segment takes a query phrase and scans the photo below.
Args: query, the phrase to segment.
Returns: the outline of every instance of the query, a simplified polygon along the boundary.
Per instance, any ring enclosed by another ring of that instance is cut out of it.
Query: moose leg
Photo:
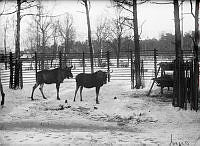
[[[82,99],[82,94],[83,86],[81,86],[80,89],[80,101],[84,101]]]
[[[79,85],[77,84],[76,83],[76,87],[74,99],[73,101],[75,102],[76,95],[79,88]]]
[[[96,87],[96,104],[99,104],[98,98],[100,87]]]
[[[4,101],[5,93],[3,92],[3,88],[1,82],[0,84],[0,88],[2,97],[1,104],[2,105],[4,105]]]
[[[60,83],[58,83],[56,84],[57,94],[57,100],[60,100],[59,95],[59,91]]]
[[[37,88],[39,84],[37,82],[33,87],[33,88],[31,96],[31,100],[34,100],[33,97],[34,92],[36,88]]]
[[[44,96],[43,92],[43,88],[44,84],[41,84],[39,89],[40,89],[41,92],[44,99],[48,99]]]

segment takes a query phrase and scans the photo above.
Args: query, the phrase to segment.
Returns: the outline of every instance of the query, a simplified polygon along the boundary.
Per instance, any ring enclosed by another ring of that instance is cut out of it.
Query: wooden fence
[[[20,60],[16,60],[14,54],[10,53],[4,61],[3,69],[1,74],[2,76],[2,81],[3,85],[8,86],[12,89],[18,81],[21,88],[27,84],[34,84],[35,80],[35,75],[37,71],[44,69],[49,69],[67,65],[68,66],[73,65],[73,71],[74,77],[81,72],[90,73],[90,57],[89,53],[85,52],[75,53],[71,53],[67,54],[59,52],[55,54],[49,53],[44,54],[34,52],[36,53],[24,53]],[[120,57],[118,62],[116,56],[116,55],[110,52],[105,52],[94,54],[94,70],[96,71],[101,69],[108,72],[112,72],[108,77],[108,81],[117,80],[125,81],[130,84],[130,88],[134,88],[135,84],[135,75],[134,77],[135,70],[134,63],[135,57],[133,51],[127,52],[121,52]],[[142,86],[145,86],[146,81],[151,81],[152,79],[162,75],[162,71],[160,72],[158,71],[160,62],[171,62],[175,60],[175,52],[166,52],[155,50],[145,50],[141,51],[141,65],[140,63],[141,68],[140,72],[141,74]],[[185,50],[183,53],[183,57],[185,62],[190,61],[191,63],[194,59],[193,51],[189,50]],[[184,77],[189,78],[187,77],[193,78],[192,74],[193,70],[185,71],[186,76]],[[198,98],[193,99],[195,100],[191,100],[195,106],[196,110],[198,106]],[[13,76],[16,70],[19,69],[19,80]],[[119,67],[116,66],[119,61]],[[169,74],[173,74],[172,70]],[[194,97],[191,95],[190,97],[191,99]],[[190,94],[193,94],[191,91]],[[195,102],[192,101],[196,100]]]

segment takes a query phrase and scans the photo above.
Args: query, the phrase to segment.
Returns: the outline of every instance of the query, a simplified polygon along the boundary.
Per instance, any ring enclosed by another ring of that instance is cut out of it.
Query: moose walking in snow
[[[74,101],[75,102],[76,95],[79,88],[80,86],[80,99],[82,102],[82,93],[83,87],[87,88],[91,88],[96,87],[96,104],[99,104],[98,97],[100,89],[100,87],[107,83],[107,72],[104,72],[100,70],[96,72],[91,74],[83,73],[78,74],[76,77],[76,88],[75,92]]]
[[[50,84],[54,83],[56,84],[57,94],[57,100],[60,100],[59,95],[59,91],[60,83],[62,83],[65,78],[69,78],[68,79],[73,77],[73,73],[72,75],[71,70],[73,66],[69,67],[63,68],[56,68],[52,70],[44,70],[37,72],[36,77],[36,83],[33,87],[31,98],[33,101],[33,97],[34,91],[40,84],[40,88],[39,88],[41,92],[44,99],[46,99],[46,98],[43,93],[43,85],[46,84]]]

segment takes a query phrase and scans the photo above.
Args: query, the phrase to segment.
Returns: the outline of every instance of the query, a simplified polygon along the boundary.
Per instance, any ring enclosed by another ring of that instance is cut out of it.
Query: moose
[[[43,93],[43,88],[44,84],[50,84],[54,83],[56,84],[57,94],[57,100],[60,100],[59,95],[59,91],[60,83],[62,83],[64,79],[69,78],[67,79],[72,78],[73,78],[73,73],[72,75],[71,70],[73,66],[69,67],[61,68],[61,67],[50,70],[43,70],[36,73],[36,83],[33,87],[31,98],[31,100],[34,100],[33,97],[34,92],[36,88],[40,85],[40,88],[39,88],[41,92],[44,99],[46,99],[46,98]]]
[[[99,104],[98,97],[100,89],[100,87],[107,83],[107,72],[105,72],[100,70],[94,73],[88,74],[90,73],[81,73],[76,76],[76,87],[75,91],[74,102],[75,102],[76,95],[79,88],[80,86],[80,101],[82,101],[82,93],[83,87],[87,88],[91,88],[96,87],[96,104]]]
[[[3,91],[3,87],[1,81],[1,76],[0,78],[0,89],[2,98],[1,103],[2,107],[4,104],[5,93]]]

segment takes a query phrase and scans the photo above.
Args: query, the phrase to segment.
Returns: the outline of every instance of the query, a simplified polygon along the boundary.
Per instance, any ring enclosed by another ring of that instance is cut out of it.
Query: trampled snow
[[[76,98],[76,102],[73,102],[75,83],[74,79],[67,79],[60,85],[60,102],[56,98],[56,89],[55,84],[49,85],[44,85],[44,93],[48,100],[43,99],[38,87],[35,91],[33,102],[30,98],[33,84],[25,85],[23,89],[19,90],[12,90],[5,86],[4,89],[6,96],[5,106],[0,109],[0,144],[7,144],[11,145],[22,144],[50,144],[63,145],[67,144],[76,145],[91,145],[98,144],[109,145],[118,144],[141,145],[145,144],[150,145],[173,145],[179,144],[186,145],[200,145],[200,113],[198,112],[188,110],[186,111],[172,106],[171,101],[172,99],[166,89],[165,93],[169,96],[163,95],[161,97],[159,88],[155,86],[150,97],[146,96],[150,87],[151,83],[146,83],[145,89],[131,89],[130,81],[124,81],[112,80],[101,88],[99,98],[100,104],[95,104],[95,89],[83,89],[83,100],[81,103],[79,91]],[[69,103],[64,103],[66,99]]]

